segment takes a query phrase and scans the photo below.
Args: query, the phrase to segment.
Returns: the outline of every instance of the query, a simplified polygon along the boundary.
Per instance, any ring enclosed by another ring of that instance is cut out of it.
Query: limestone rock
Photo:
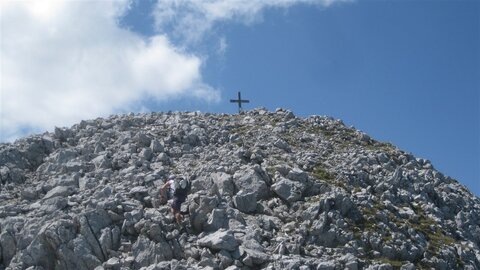
[[[0,236],[0,246],[2,247],[1,252],[2,260],[5,264],[9,265],[8,264],[15,254],[16,247],[15,238],[8,232],[3,232]]]
[[[255,192],[245,193],[242,191],[238,193],[233,197],[233,201],[236,208],[242,212],[246,213],[250,213],[254,212],[257,206],[257,195]]]
[[[297,201],[301,199],[302,198],[302,194],[305,189],[305,186],[298,182],[295,182],[285,178],[284,178],[280,180],[279,180],[274,184],[271,186],[272,190],[273,191],[282,199],[291,202]]]
[[[57,186],[49,191],[43,198],[43,200],[45,200],[59,196],[62,197],[66,197],[71,195],[76,192],[75,188],[70,186]]]
[[[265,176],[261,174],[258,170],[252,169],[248,169],[245,171],[235,173],[234,178],[234,183],[237,190],[242,190],[245,192],[252,192],[256,193],[258,199],[264,199],[269,197],[270,193],[267,185],[265,180]]]
[[[234,115],[193,112],[159,112],[119,115],[82,121],[71,127],[19,139],[13,143],[0,144],[0,269],[179,269],[394,269],[417,269],[418,265],[438,269],[480,269],[480,200],[459,183],[436,170],[430,161],[403,151],[390,144],[380,142],[338,120],[324,116],[297,117],[289,110],[279,109],[273,112],[260,108]],[[180,208],[183,218],[178,225],[172,213],[173,198],[161,198],[160,190],[170,175],[183,176],[191,181],[192,188]],[[403,262],[400,267],[392,262]]]
[[[202,238],[197,241],[198,245],[202,247],[207,247],[213,250],[221,251],[220,250],[234,251],[239,245],[233,234],[231,230],[220,230],[210,234]]]
[[[231,175],[224,173],[220,172],[218,173],[214,173],[211,175],[213,182],[216,186],[220,193],[220,194],[225,195],[231,196],[233,195],[235,191],[235,187]]]

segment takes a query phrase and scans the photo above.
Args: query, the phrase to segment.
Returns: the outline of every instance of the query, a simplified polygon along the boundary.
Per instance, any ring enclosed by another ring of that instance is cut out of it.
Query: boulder
[[[265,253],[265,249],[257,242],[251,239],[246,241],[245,240],[239,248],[240,250],[240,254],[243,254],[244,257],[242,261],[244,264],[250,267],[261,265],[266,262],[270,261],[271,259],[269,255]]]
[[[151,143],[151,137],[146,134],[142,132],[138,132],[133,138],[135,142],[142,147],[149,147]]]
[[[325,262],[321,262],[318,264],[316,269],[319,270],[334,270],[335,268],[335,262],[331,261],[323,261]]]
[[[106,155],[99,155],[98,157],[94,158],[91,162],[95,165],[96,169],[107,169],[112,167],[112,163],[110,158]]]
[[[257,193],[253,192],[245,193],[241,190],[238,194],[233,197],[233,201],[236,208],[240,211],[244,213],[251,213],[255,212],[257,205]]]
[[[306,183],[308,179],[308,174],[302,170],[298,168],[294,168],[288,172],[287,178],[294,181],[302,183]]]
[[[59,196],[62,197],[66,197],[71,195],[75,193],[77,189],[71,186],[57,186],[49,191],[43,198],[43,200],[45,200]]]
[[[16,167],[10,168],[6,166],[0,166],[0,186],[3,182],[3,184],[8,183],[20,184],[24,182],[25,178],[24,171]]]
[[[54,163],[59,164],[64,164],[76,158],[78,155],[77,151],[76,151],[72,149],[61,149],[59,150],[48,159],[52,160]]]
[[[119,258],[113,257],[115,258],[111,258],[104,263],[104,268],[107,269],[115,270],[120,269],[121,263]]]
[[[27,200],[29,201],[34,200],[38,198],[38,194],[36,190],[34,188],[30,187],[24,189],[22,189],[21,194],[22,199]]]
[[[197,240],[197,244],[202,247],[206,247],[218,251],[222,250],[233,251],[238,247],[239,243],[235,238],[232,231],[228,230],[219,230],[219,231],[209,234],[202,238]]]
[[[284,178],[281,178],[281,179],[274,183],[271,187],[272,191],[276,193],[280,198],[289,202],[294,202],[300,200],[305,189],[306,188],[304,184]]]
[[[65,198],[60,196],[56,196],[51,198],[45,199],[43,199],[40,207],[39,210],[44,212],[46,214],[52,213],[58,210],[61,210],[68,206],[68,200]]]
[[[265,199],[269,198],[270,194],[269,188],[266,183],[266,174],[262,174],[258,169],[256,170],[251,168],[244,171],[239,171],[234,174],[234,184],[237,190],[242,190],[245,192],[253,192],[257,195],[257,199]]]
[[[149,160],[151,160],[153,156],[153,152],[152,152],[151,148],[145,148],[140,152],[139,157],[143,160],[151,161]]]
[[[164,151],[164,147],[158,140],[154,139],[151,142],[150,149],[151,149],[153,153],[159,153]]]
[[[228,224],[228,218],[225,209],[213,209],[205,226],[205,231],[210,232],[216,231],[221,228],[225,228]]]
[[[220,193],[222,195],[226,195],[231,196],[234,194],[235,188],[233,181],[233,179],[231,175],[221,172],[217,173],[212,173],[211,178],[216,187]]]
[[[131,188],[128,194],[129,194],[129,196],[134,198],[141,199],[146,196],[148,196],[148,189],[144,186],[136,186],[132,188]]]
[[[277,139],[273,144],[275,146],[287,152],[291,152],[291,149],[289,145],[285,140],[281,139]]]
[[[2,247],[1,251],[2,261],[7,265],[8,265],[11,259],[12,259],[16,252],[16,242],[14,236],[10,233],[6,231],[0,234],[0,246]]]
[[[134,261],[134,268],[137,269],[148,266],[156,262],[155,245],[155,243],[151,241],[147,238],[145,236],[141,235],[133,245],[132,248],[133,254],[135,258]]]

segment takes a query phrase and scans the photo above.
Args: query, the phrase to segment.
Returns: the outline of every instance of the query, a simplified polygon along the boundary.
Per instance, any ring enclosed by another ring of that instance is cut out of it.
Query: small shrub
[[[320,166],[316,166],[313,171],[313,175],[317,178],[323,180],[334,180],[335,178],[335,176],[334,175],[330,173],[322,167]]]

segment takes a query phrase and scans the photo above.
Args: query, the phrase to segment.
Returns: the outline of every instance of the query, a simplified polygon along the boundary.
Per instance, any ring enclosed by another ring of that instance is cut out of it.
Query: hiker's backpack
[[[186,183],[185,187],[183,189],[180,185],[180,182],[175,188],[174,196],[187,196],[191,188],[191,183],[187,179],[183,179],[181,180],[176,180],[179,181],[185,181]]]

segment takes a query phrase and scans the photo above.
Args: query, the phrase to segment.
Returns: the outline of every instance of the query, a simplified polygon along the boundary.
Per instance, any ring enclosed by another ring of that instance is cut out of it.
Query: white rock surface
[[[455,180],[438,172],[428,160],[415,157],[387,143],[378,142],[363,132],[345,126],[341,121],[322,116],[299,118],[288,110],[278,109],[274,112],[258,109],[237,115],[179,112],[117,115],[104,119],[86,120],[69,128],[56,128],[54,132],[22,138],[11,144],[0,144],[0,269],[333,269],[391,269],[400,265],[400,269],[480,269],[480,200]],[[168,204],[160,205],[159,189],[171,174],[182,175],[191,181],[192,189],[181,210],[186,213],[182,226],[176,224]]]

